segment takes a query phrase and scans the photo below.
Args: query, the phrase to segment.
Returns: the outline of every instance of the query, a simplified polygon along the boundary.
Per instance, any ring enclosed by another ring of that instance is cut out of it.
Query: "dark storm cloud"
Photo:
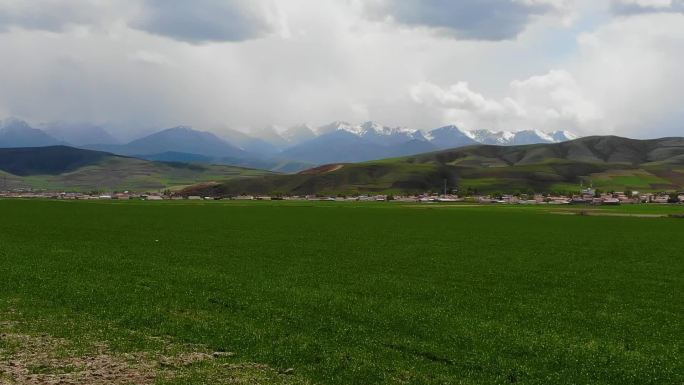
[[[21,28],[31,30],[39,30],[55,32],[61,31],[66,27],[70,25],[87,24],[94,22],[100,15],[96,6],[87,2],[75,1],[70,2],[58,1],[33,1],[13,2],[6,2],[0,3],[0,32],[6,32],[12,28]]]
[[[649,4],[649,2],[645,2],[641,3],[637,2],[621,0],[614,0],[611,4],[612,11],[616,14],[623,15],[632,15],[648,13],[684,13],[684,0],[673,0],[668,4],[658,4],[658,1],[654,1]]]
[[[376,5],[373,10],[376,16],[389,16],[399,23],[412,26],[423,26],[443,30],[461,39],[474,40],[505,40],[514,38],[523,31],[534,15],[542,14],[554,9],[550,5],[532,1],[493,0],[387,0]]]
[[[132,27],[151,33],[186,42],[195,43],[241,41],[259,37],[269,32],[270,28],[259,7],[259,2],[246,0],[142,0],[142,15],[131,23]]]

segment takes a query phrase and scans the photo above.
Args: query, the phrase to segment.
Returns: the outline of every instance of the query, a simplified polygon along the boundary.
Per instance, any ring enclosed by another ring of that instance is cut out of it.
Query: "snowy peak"
[[[567,131],[557,131],[549,133],[538,130],[509,131],[469,130],[462,129],[455,125],[449,125],[437,128],[424,133],[419,130],[415,130],[403,127],[390,127],[374,121],[369,121],[359,124],[354,124],[344,121],[336,121],[329,124],[313,129],[307,126],[298,126],[287,130],[280,135],[290,143],[295,145],[298,141],[293,139],[301,134],[308,140],[318,137],[334,134],[339,135],[353,135],[370,143],[386,146],[392,146],[404,144],[410,142],[422,142],[429,143],[438,148],[450,148],[477,144],[500,145],[515,145],[545,143],[556,143],[576,139],[575,135]]]
[[[469,145],[478,144],[473,134],[467,130],[463,130],[454,125],[450,125],[430,130],[426,136],[428,140],[438,148],[443,149],[465,146]]]
[[[573,140],[578,139],[579,137],[573,133],[568,131],[560,130],[559,131],[555,131],[548,134],[553,138],[554,142],[561,142]]]
[[[317,128],[315,132],[319,136],[320,136],[336,132],[337,131],[344,131],[360,136],[363,129],[359,126],[350,124],[350,123],[342,121],[336,121],[331,123]]]
[[[449,125],[430,130],[426,136],[430,140],[432,140],[439,136],[463,136],[467,137],[472,138],[472,133],[466,130],[461,129],[454,125]]]
[[[557,131],[548,133],[538,130],[526,130],[514,132],[510,131],[493,131],[480,129],[470,131],[461,129],[452,125],[438,128],[428,132],[427,137],[431,142],[442,148],[449,148],[472,144],[503,145],[520,145],[546,143],[557,143],[577,139],[577,136],[567,131]]]
[[[516,132],[514,137],[510,144],[517,145],[521,145],[543,143],[551,143],[555,142],[551,136],[541,131],[537,130],[526,130],[522,131]]]
[[[359,136],[370,141],[378,142],[378,144],[398,144],[416,140],[419,141],[426,141],[426,139],[422,133],[418,130],[413,130],[403,127],[391,127],[382,125],[376,122],[369,121],[361,125],[360,128]]]
[[[508,131],[503,131],[495,132],[487,130],[475,130],[471,131],[472,137],[477,142],[482,144],[495,145],[505,145],[510,143],[515,137],[515,133]]]
[[[408,137],[413,137],[419,131],[401,127],[389,127],[373,121],[368,121],[359,125],[357,125],[342,121],[338,121],[319,127],[315,131],[319,136],[338,131],[345,131],[360,137],[385,136],[394,136],[398,135]],[[418,135],[422,137],[422,134]]]

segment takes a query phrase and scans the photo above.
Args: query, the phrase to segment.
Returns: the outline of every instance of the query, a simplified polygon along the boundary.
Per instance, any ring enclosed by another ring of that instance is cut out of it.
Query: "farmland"
[[[91,354],[93,347],[105,345],[114,362],[124,366],[123,356],[145,363],[139,383],[178,384],[262,383],[305,384],[675,384],[684,382],[682,361],[684,305],[684,220],[672,218],[555,215],[556,208],[421,205],[388,203],[280,202],[79,202],[0,201],[0,335],[32,337],[0,339],[0,360],[21,362],[22,341],[34,341],[31,346],[48,346],[50,341],[61,341],[70,349],[53,352],[60,357]],[[58,367],[36,359],[27,368],[38,382],[42,375],[57,376],[82,370],[78,360]],[[605,208],[606,213],[649,214],[684,213],[684,206],[636,206]],[[223,353],[213,360],[172,360],[167,357],[205,357],[198,352]],[[13,383],[12,372],[0,364],[0,384]]]

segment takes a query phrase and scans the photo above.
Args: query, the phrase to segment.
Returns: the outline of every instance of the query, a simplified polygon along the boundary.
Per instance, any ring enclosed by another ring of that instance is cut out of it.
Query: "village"
[[[584,189],[579,193],[571,195],[539,194],[512,194],[472,195],[442,194],[428,193],[412,195],[395,195],[385,194],[353,195],[241,195],[228,197],[200,196],[192,195],[188,196],[168,191],[138,193],[129,191],[105,193],[59,192],[25,189],[0,191],[0,199],[42,199],[65,200],[142,200],[146,201],[187,200],[193,201],[208,200],[271,201],[297,201],[376,202],[455,203],[463,202],[481,204],[540,205],[581,205],[671,204],[684,204],[684,192],[670,193],[642,193],[637,191],[625,192],[613,192],[601,193],[591,189]]]

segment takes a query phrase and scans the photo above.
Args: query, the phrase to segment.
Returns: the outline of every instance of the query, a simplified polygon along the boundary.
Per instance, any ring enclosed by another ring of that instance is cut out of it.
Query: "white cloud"
[[[551,124],[557,126],[567,125],[575,129],[588,129],[603,117],[598,106],[586,96],[575,79],[569,72],[561,70],[552,70],[547,74],[539,76],[534,76],[522,81],[516,80],[511,83],[511,87],[513,94],[513,100],[525,110],[526,117],[536,120],[542,125]]]
[[[684,73],[681,68],[684,61],[684,14],[645,14],[635,17],[617,19],[593,32],[584,34],[579,38],[580,53],[576,60],[575,68],[584,90],[599,102],[609,120],[611,132],[633,136],[684,135],[684,111],[681,107],[681,102],[684,98]]]
[[[534,76],[524,80],[516,80],[511,83],[509,89],[510,95],[500,100],[490,99],[470,89],[467,83],[460,82],[445,89],[430,83],[421,83],[411,89],[413,100],[417,103],[434,109],[443,115],[443,123],[455,123],[469,129],[484,128],[516,130],[541,128],[546,129],[567,129],[583,131],[590,126],[594,125],[602,119],[600,109],[585,97],[572,75],[566,71],[554,70],[544,75]]]
[[[446,122],[459,122],[470,128],[507,128],[573,129],[585,134],[609,132],[637,136],[681,134],[682,70],[684,14],[673,12],[643,12],[615,16],[612,1],[520,0],[455,1],[321,0],[202,0],[203,8],[193,2],[139,0],[0,0],[0,118],[13,115],[37,122],[55,120],[113,124],[122,136],[181,123],[206,128],[226,125],[246,128],[303,123],[323,124],[333,120],[378,120],[387,124],[427,129]],[[448,28],[449,39],[434,32]],[[637,6],[654,7],[641,1]]]

